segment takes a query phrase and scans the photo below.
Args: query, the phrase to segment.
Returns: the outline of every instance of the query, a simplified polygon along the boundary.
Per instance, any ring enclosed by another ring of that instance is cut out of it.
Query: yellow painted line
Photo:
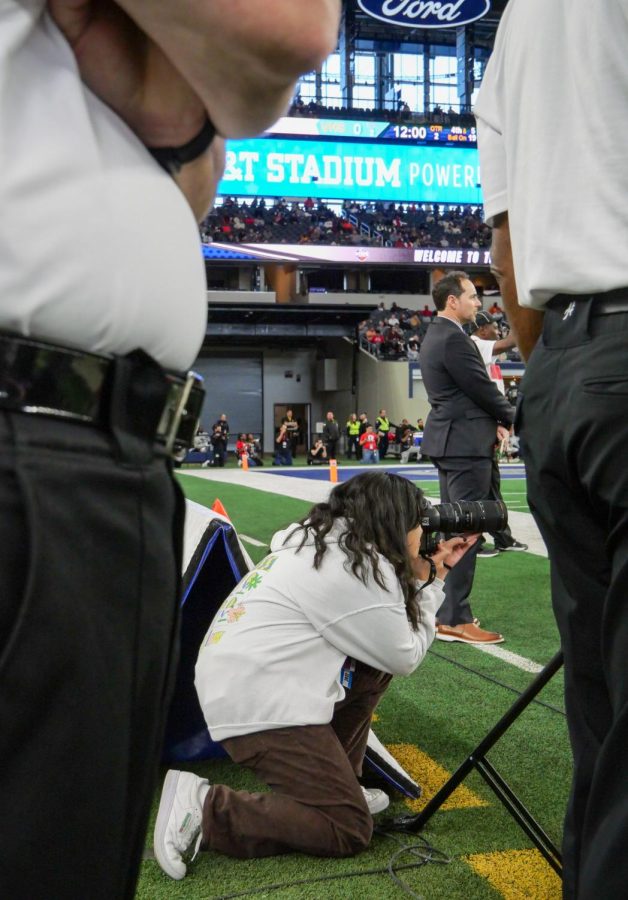
[[[407,799],[404,801],[409,808],[415,812],[421,811],[429,801],[447,781],[451,774],[426,754],[413,745],[407,744],[392,744],[387,746],[388,750],[406,771],[423,789],[422,796],[416,800]],[[481,807],[490,805],[463,784],[457,788],[442,806],[443,810]]]
[[[560,900],[562,893],[561,880],[537,850],[528,849],[473,855],[464,859],[477,874],[488,880],[491,886],[507,900]]]

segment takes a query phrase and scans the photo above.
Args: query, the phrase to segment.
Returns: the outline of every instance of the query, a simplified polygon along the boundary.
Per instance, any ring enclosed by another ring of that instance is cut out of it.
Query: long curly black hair
[[[405,478],[384,472],[371,472],[358,475],[338,485],[332,490],[328,502],[316,504],[299,523],[304,533],[297,552],[303,547],[310,533],[314,538],[315,548],[314,567],[318,569],[327,550],[326,538],[338,519],[346,520],[346,529],[339,534],[339,545],[349,560],[352,573],[365,584],[371,574],[379,586],[386,590],[379,564],[379,556],[388,560],[393,566],[403,593],[408,617],[412,627],[416,630],[420,617],[418,592],[406,545],[407,533],[419,525],[426,502],[423,492]]]

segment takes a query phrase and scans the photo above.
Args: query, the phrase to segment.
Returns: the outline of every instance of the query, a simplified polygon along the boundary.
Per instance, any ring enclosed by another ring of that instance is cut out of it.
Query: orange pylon
[[[215,512],[221,515],[230,520],[230,518],[226,510],[220,500],[216,498],[211,508]]]

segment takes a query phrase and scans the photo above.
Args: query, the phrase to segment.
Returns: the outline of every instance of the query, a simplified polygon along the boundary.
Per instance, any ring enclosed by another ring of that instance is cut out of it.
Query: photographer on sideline
[[[372,714],[394,674],[409,674],[420,664],[435,635],[435,611],[442,602],[444,578],[478,536],[442,541],[431,563],[419,556],[423,494],[404,478],[383,473],[363,473],[335,487],[327,503],[316,504],[305,518],[273,536],[270,555],[243,579],[220,609],[201,648],[196,668],[196,688],[212,738],[221,742],[233,760],[248,767],[273,790],[269,793],[237,792],[185,772],[170,771],[166,777],[155,832],[154,851],[160,865],[173,879],[183,878],[187,869],[181,857],[193,844],[245,859],[295,851],[329,857],[350,856],[368,846],[374,825],[359,782]]]

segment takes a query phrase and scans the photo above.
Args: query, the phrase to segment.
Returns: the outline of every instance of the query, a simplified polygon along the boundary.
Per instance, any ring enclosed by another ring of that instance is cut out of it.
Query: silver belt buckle
[[[182,421],[189,414],[188,405],[193,388],[198,387],[204,395],[203,386],[203,378],[193,371],[189,371],[182,382],[172,380],[167,401],[158,428],[158,435],[165,445],[167,453],[172,456],[175,450],[175,444]],[[191,430],[196,431],[200,417],[200,406]]]

